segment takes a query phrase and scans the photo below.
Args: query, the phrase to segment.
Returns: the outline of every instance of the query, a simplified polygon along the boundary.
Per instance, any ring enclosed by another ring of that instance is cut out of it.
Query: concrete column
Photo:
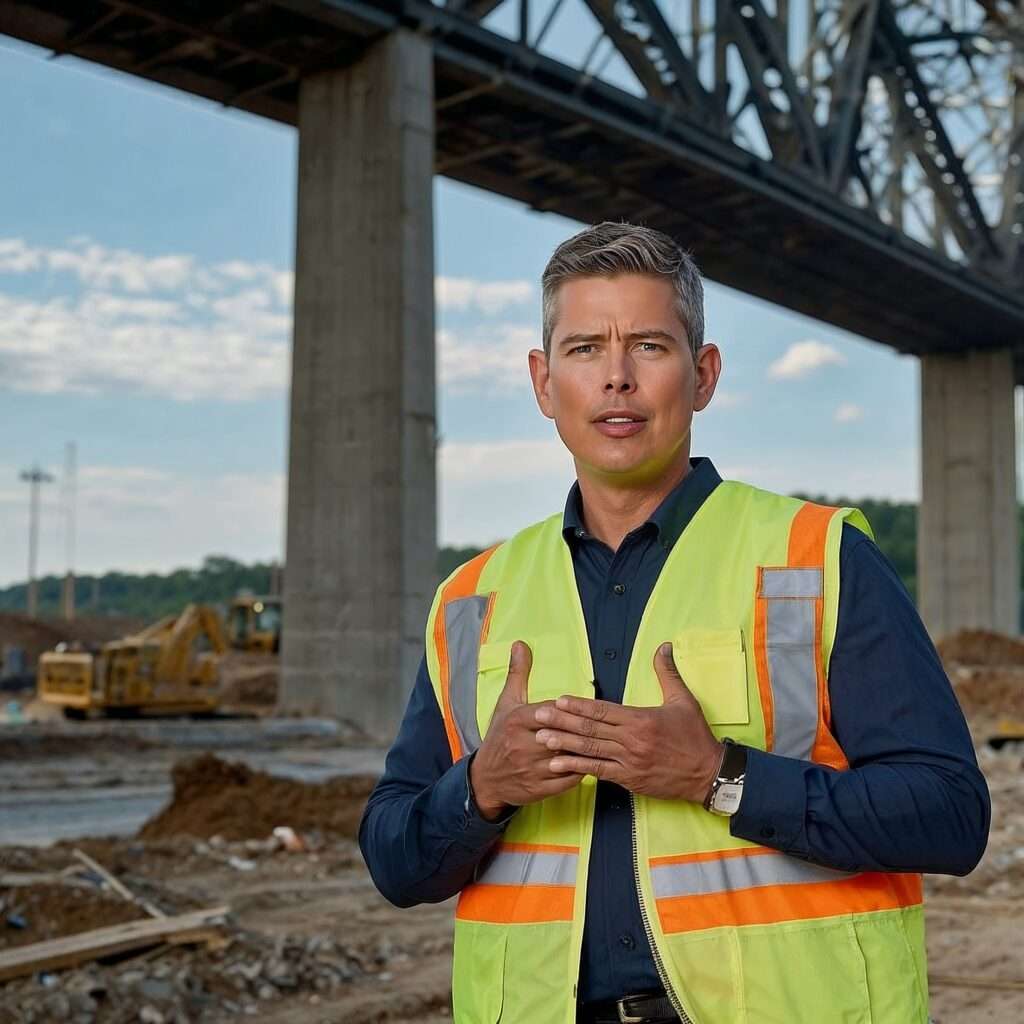
[[[432,188],[434,153],[432,50],[427,40],[401,29],[378,42],[352,67],[313,76],[302,82],[299,105],[298,212],[281,702],[285,710],[341,716],[386,739],[397,725],[423,652],[423,632],[436,579],[435,386]]]
[[[918,539],[918,578],[919,606],[926,625],[934,638],[965,628],[987,628],[1014,635],[1019,634],[1019,541],[1016,480],[1013,358],[1009,350],[973,351],[960,355],[931,355],[921,358],[922,492]]]

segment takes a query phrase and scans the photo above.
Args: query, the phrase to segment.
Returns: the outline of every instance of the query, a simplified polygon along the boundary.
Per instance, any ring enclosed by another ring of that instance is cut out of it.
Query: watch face
[[[720,785],[712,801],[711,806],[716,813],[731,815],[738,809],[743,791],[743,783],[724,783]]]

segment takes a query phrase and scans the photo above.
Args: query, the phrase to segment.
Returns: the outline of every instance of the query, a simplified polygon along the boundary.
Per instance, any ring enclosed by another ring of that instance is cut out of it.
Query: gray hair
[[[675,310],[685,328],[693,358],[704,343],[703,285],[698,267],[690,255],[665,233],[638,225],[605,221],[585,229],[560,244],[551,257],[542,275],[543,345],[546,356],[550,356],[551,340],[557,316],[557,296],[560,285],[570,279],[589,276],[613,276],[619,274],[634,273],[663,276],[670,279],[676,295]]]

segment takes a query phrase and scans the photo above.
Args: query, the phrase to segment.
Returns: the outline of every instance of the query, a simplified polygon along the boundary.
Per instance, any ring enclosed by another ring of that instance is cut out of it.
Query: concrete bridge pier
[[[955,355],[928,355],[921,358],[922,492],[918,536],[918,579],[919,605],[923,619],[934,639],[963,628],[987,628],[1014,635],[1019,634],[1019,541],[1015,452],[1014,365],[1011,350],[974,350]]]
[[[434,163],[433,64],[431,46],[423,38],[403,29],[380,40],[352,67],[314,75],[302,81],[299,105],[298,203],[287,527],[287,559],[280,704],[284,710],[347,717],[372,733],[388,737],[397,725],[423,651],[423,631],[436,579],[435,374],[432,180]]]

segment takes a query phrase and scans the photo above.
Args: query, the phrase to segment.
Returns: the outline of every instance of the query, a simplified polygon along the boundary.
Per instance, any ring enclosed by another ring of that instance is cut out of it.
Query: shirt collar
[[[690,459],[690,471],[663,500],[644,525],[651,524],[656,530],[662,545],[667,549],[671,549],[685,528],[707,498],[722,480],[710,458],[700,457]],[[563,519],[563,535],[568,543],[590,535],[585,532],[579,483],[575,480],[568,494]]]

